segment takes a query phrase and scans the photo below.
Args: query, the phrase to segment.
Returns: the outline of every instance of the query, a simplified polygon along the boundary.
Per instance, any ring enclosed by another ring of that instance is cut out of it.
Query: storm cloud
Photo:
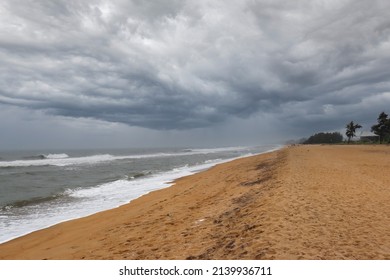
[[[168,1],[95,1],[50,1],[5,0],[0,3],[0,16],[2,20],[0,27],[0,104],[40,111],[45,115],[92,119],[155,130],[181,130],[205,128],[239,119],[245,120],[260,116],[277,120],[286,127],[296,127],[302,134],[314,129],[338,129],[352,119],[364,123],[375,120],[380,111],[387,110],[390,103],[390,2],[385,0],[335,1],[280,1],[276,0],[218,1]]]

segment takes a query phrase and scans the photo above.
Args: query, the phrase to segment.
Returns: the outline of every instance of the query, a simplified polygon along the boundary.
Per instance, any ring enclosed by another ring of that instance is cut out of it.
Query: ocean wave
[[[70,156],[64,153],[59,153],[61,154],[41,154],[37,155],[29,156],[22,158],[25,160],[35,160],[52,159],[62,159],[67,158]]]
[[[64,166],[86,164],[94,164],[102,162],[114,160],[116,157],[108,154],[102,155],[97,155],[82,157],[77,157],[71,158],[64,154],[59,154],[55,155],[48,155],[49,157],[38,159],[19,160],[11,161],[6,161],[0,162],[0,168],[14,167],[18,167],[41,166],[60,166],[60,167]]]
[[[32,206],[53,201],[63,197],[67,196],[67,192],[65,192],[45,197],[36,197],[24,200],[20,200],[9,203],[4,206],[1,207],[0,210],[5,211],[15,208],[20,208],[28,206]]]
[[[0,223],[0,243],[39,229],[47,227],[60,222],[85,216],[101,211],[117,207],[145,194],[152,191],[170,186],[175,179],[189,175],[209,168],[220,163],[232,160],[232,158],[226,158],[222,157],[214,160],[206,159],[200,163],[195,165],[182,163],[183,165],[179,167],[171,167],[170,170],[158,172],[155,169],[150,175],[147,170],[142,170],[138,173],[134,172],[129,172],[121,179],[103,183],[88,187],[70,188],[59,194],[41,198],[35,198],[23,201],[18,201],[0,208],[0,218],[5,217],[4,223]],[[168,154],[159,154],[122,156],[115,156],[107,154],[76,158],[48,159],[37,160],[28,162],[40,162],[53,163],[65,165],[87,162],[89,163],[129,158],[152,157],[161,157],[169,155]],[[186,152],[181,151],[179,154],[197,153],[198,154],[211,152],[214,150],[206,149],[199,149]],[[246,154],[245,151],[238,154],[233,153],[233,158],[237,158],[242,154]],[[25,159],[23,164],[27,164]],[[137,176],[137,178],[130,179]]]
[[[146,154],[132,155],[120,155],[102,154],[80,157],[70,157],[66,153],[54,154],[44,154],[26,158],[22,160],[8,161],[0,161],[0,168],[15,167],[42,166],[68,166],[72,165],[95,164],[117,160],[136,159],[159,158],[163,157],[182,156],[216,153],[234,151],[240,152],[249,148],[239,147],[231,147],[229,148],[201,149],[187,149],[179,152]]]
[[[151,172],[141,172],[137,173],[133,173],[126,176],[126,179],[129,180],[139,179],[140,178],[151,175],[153,173]]]
[[[62,159],[70,157],[67,154],[63,153],[59,154],[53,154],[43,155],[44,158],[49,159]]]
[[[232,147],[214,148],[208,148],[192,149],[192,152],[195,153],[213,153],[230,152],[235,152],[235,151],[239,152],[250,149],[250,147],[236,146],[238,147]]]

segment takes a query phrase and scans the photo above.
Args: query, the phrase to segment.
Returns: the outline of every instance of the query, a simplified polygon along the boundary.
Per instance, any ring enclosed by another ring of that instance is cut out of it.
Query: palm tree
[[[383,141],[390,132],[390,120],[385,112],[381,112],[377,119],[377,124],[372,126],[371,129],[371,131],[375,134],[379,136],[379,140],[381,144]]]
[[[354,124],[354,122],[352,121],[346,125],[346,135],[348,138],[348,144],[350,143],[351,137],[352,139],[355,135],[356,129],[363,127],[359,124]]]

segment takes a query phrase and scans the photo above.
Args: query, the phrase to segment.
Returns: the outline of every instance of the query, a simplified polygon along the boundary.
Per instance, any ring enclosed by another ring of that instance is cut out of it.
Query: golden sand
[[[206,171],[177,180],[172,187],[150,193],[121,207],[83,218],[59,224],[0,245],[0,259],[390,259],[390,146],[354,146],[296,146],[265,154],[237,160],[216,166]]]

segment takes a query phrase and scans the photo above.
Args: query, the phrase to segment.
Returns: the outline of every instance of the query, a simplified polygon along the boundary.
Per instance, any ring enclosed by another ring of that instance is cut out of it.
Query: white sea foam
[[[33,205],[34,209],[26,209],[26,213],[22,218],[17,216],[0,216],[0,243],[1,243],[37,230],[48,227],[61,222],[86,216],[102,211],[115,208],[154,190],[161,189],[172,185],[172,181],[178,178],[185,176],[207,169],[217,164],[232,160],[232,158],[221,160],[222,159],[211,160],[199,165],[191,166],[185,165],[167,172],[155,174],[129,180],[122,179],[106,183],[89,188],[70,189],[65,192],[66,196],[70,199],[59,202],[53,201],[38,205]],[[77,158],[50,159],[53,161],[58,160],[63,164],[69,162],[76,163],[85,162],[90,163],[105,160],[112,160],[113,155],[98,155],[96,156]],[[137,155],[140,156],[153,156],[151,155]],[[194,150],[190,153],[197,153]],[[116,159],[125,157],[115,157]],[[206,152],[203,150],[197,152]],[[133,156],[124,158],[133,158]]]
[[[43,159],[27,160],[22,160],[8,161],[0,162],[0,167],[14,167],[37,166],[45,166],[49,165],[56,166],[66,166],[70,165],[89,164],[93,164],[101,162],[113,160],[114,158],[113,156],[107,154],[103,155],[96,155],[84,157],[76,157],[72,158],[63,156],[62,157],[53,155],[49,157]]]
[[[131,159],[156,158],[175,156],[184,156],[200,154],[205,154],[222,152],[233,151],[242,151],[249,148],[239,147],[231,147],[227,148],[203,149],[195,149],[174,153],[160,153],[150,154],[130,155],[126,155],[116,156],[108,154],[101,154],[89,156],[81,157],[69,157],[66,153],[60,154],[53,154],[43,155],[44,159],[14,160],[16,161],[0,161],[0,167],[16,167],[39,166],[68,166],[72,165],[95,164],[117,160]]]
[[[193,149],[192,148],[191,153],[198,154],[207,154],[214,153],[233,152],[241,152],[249,149],[247,148],[249,147],[243,147],[240,146],[236,147],[232,147],[214,148],[207,148]]]
[[[110,209],[117,207],[154,190],[161,189],[172,185],[172,181],[178,178],[189,175],[212,166],[223,161],[214,162],[195,166],[185,166],[174,169],[168,172],[155,174],[145,178],[130,180],[118,180],[100,185],[90,188],[83,188],[72,190],[66,190],[65,194],[76,199],[72,202],[62,203],[59,205],[54,205],[55,202],[49,202],[28,214],[21,221],[19,217],[8,217],[0,216],[0,243],[5,242],[12,239],[43,228],[65,221],[90,215],[94,213]]]
[[[67,154],[63,153],[60,154],[52,154],[44,155],[43,154],[44,158],[49,159],[62,159],[70,157]]]

